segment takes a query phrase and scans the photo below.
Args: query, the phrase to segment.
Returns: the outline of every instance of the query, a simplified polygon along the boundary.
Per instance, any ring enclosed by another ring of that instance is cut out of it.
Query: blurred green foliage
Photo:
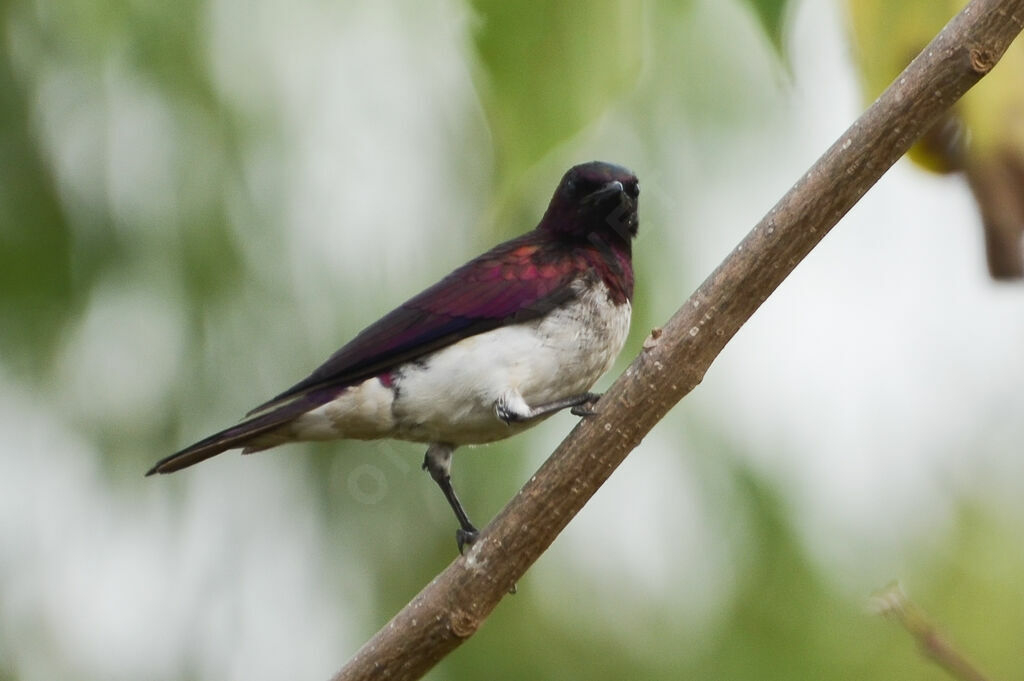
[[[994,278],[1017,280],[1024,276],[1024,202],[1021,184],[1024,165],[1024,126],[1021,122],[1021,111],[1024,106],[1024,46],[1017,40],[1003,55],[997,68],[962,98],[909,152],[908,156],[921,167],[937,173],[964,173],[973,192],[982,218],[990,273]],[[857,70],[862,82],[866,102],[876,97],[929,42],[946,23],[967,4],[965,0],[907,0],[895,3],[884,0],[850,0],[846,3]]]
[[[111,116],[110,76],[116,71],[159,93],[159,102],[174,120],[215,130],[209,152],[229,160],[235,145],[229,120],[207,77],[202,26],[205,3],[190,0],[170,8],[158,2],[89,2],[75,0],[57,3],[5,3],[1,17],[5,44],[0,60],[0,139],[4,153],[0,155],[0,288],[0,313],[18,322],[0,325],[0,346],[12,368],[30,371],[37,379],[44,377],[58,338],[83,309],[95,287],[107,277],[119,278],[136,268],[146,269],[158,262],[178,269],[178,280],[190,296],[190,309],[200,309],[217,291],[238,281],[241,273],[237,248],[230,238],[224,216],[226,196],[218,186],[216,202],[197,211],[177,209],[177,218],[161,224],[126,223],[113,200],[111,145],[115,136],[134,134],[132,130],[102,130],[102,122],[88,115]],[[70,156],[91,174],[88,190],[75,185],[80,178],[60,175],[60,164],[44,133],[47,118],[59,126],[70,125],[79,115],[76,143],[85,144],[79,157]],[[172,169],[172,183],[156,189],[173,202],[196,202],[203,197],[185,194],[191,177],[222,172],[216,180],[221,185],[230,181],[232,168],[224,161],[209,169],[185,162]],[[61,79],[78,87],[42,104],[39,96]],[[140,233],[160,231],[166,236],[142,238]]]
[[[492,0],[472,0],[478,18],[473,40],[479,59],[480,86],[502,171],[514,178],[606,110],[614,102],[636,86],[642,74],[642,56],[644,12],[634,3],[623,0],[569,0],[565,2],[533,4],[526,12],[521,4]]]
[[[761,23],[766,34],[777,51],[782,52],[783,34],[785,23],[786,10],[789,3],[785,0],[746,0],[747,4],[752,8]]]
[[[71,266],[72,236],[57,196],[57,189],[31,133],[27,97],[24,86],[16,82],[9,59],[0,60],[0,292],[0,319],[8,320],[0,326],[0,351],[15,370],[40,369],[52,347],[57,332],[66,318],[75,311]]]
[[[147,290],[168,308],[183,310],[181,366],[157,407],[131,424],[69,410],[62,418],[99,451],[109,474],[110,496],[137,495],[144,465],[182,441],[179,424],[189,421],[190,433],[208,409],[215,412],[260,401],[264,381],[318,360],[323,338],[312,348],[305,336],[317,323],[301,316],[296,302],[317,292],[299,288],[284,256],[285,230],[255,175],[281,179],[286,163],[273,136],[274,118],[241,107],[213,82],[210,52],[211,1],[43,0],[0,4],[0,351],[5,375],[14,373],[22,390],[59,405],[60,345],[89,312],[90,301],[105,285],[125,293]],[[786,491],[715,450],[702,465],[726,478],[744,501],[741,508],[711,508],[722,526],[736,530],[718,541],[736,548],[735,583],[720,609],[695,631],[684,602],[668,592],[656,604],[631,597],[629,583],[617,585],[615,595],[587,589],[571,572],[560,576],[581,600],[545,603],[529,574],[517,596],[505,600],[477,636],[444,662],[430,677],[438,679],[932,679],[939,675],[896,627],[866,613],[865,597],[850,596],[825,566],[817,563],[783,501]],[[708,78],[707,51],[738,52],[690,24],[694,2],[643,3],[622,0],[517,3],[471,0],[466,55],[494,147],[495,195],[619,107],[629,107],[643,134],[625,139],[638,155],[665,159],[660,153],[672,127],[693,121],[724,129],[764,117],[763,93],[772,86],[729,78],[745,68],[737,55]],[[317,445],[288,455],[289,465],[303,470],[309,496],[305,499],[324,520],[325,554],[344,554],[372,586],[371,612],[354,627],[372,631],[452,559],[451,517],[442,497],[418,470],[420,447],[364,444]],[[1024,560],[1019,521],[964,503],[952,537],[921,553],[912,595],[997,679],[1019,675],[1020,632],[1024,631]],[[174,209],[132,211],[118,198],[110,139],[131,130],[113,130],[113,81],[124,78],[152,96],[173,134],[165,185],[149,189]],[[463,499],[482,521],[514,493],[522,476],[524,446],[519,440],[461,457],[458,474]],[[655,240],[638,246],[649,296],[638,302],[635,341],[661,320],[649,318],[652,298],[682,299],[682,291],[659,291],[653,273],[657,257],[680,269],[664,225]],[[382,503],[353,504],[352,495],[341,493],[360,464],[387,471],[388,495]],[[344,304],[355,297],[383,305],[424,282],[397,281],[392,292],[367,291],[355,278],[337,300],[314,309],[344,316]],[[749,0],[771,42],[778,48],[787,2]],[[636,607],[615,616],[585,600],[599,603],[607,596]],[[33,634],[0,630],[0,652]],[[20,670],[0,657],[0,679],[20,679]],[[84,144],[78,155],[51,145],[68,138]],[[437,243],[446,262],[462,244]],[[81,123],[83,130],[74,138],[53,133]],[[674,210],[671,197],[644,194]],[[176,511],[188,504],[188,494],[171,500]],[[680,585],[695,578],[680,567]],[[331,574],[335,585],[353,575]],[[325,224],[324,231],[354,226]]]

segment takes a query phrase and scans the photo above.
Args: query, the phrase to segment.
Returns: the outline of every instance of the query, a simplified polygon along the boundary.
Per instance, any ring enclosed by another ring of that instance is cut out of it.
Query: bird
[[[158,461],[145,475],[172,473],[236,447],[246,454],[297,441],[396,439],[427,444],[423,467],[440,488],[457,519],[456,541],[460,552],[480,534],[456,494],[451,479],[452,456],[458,446],[484,444],[512,436],[567,408],[580,417],[593,416],[599,396],[589,390],[611,367],[624,346],[629,329],[634,285],[631,244],[638,231],[639,181],[633,172],[617,164],[594,161],[573,166],[564,174],[536,228],[479,255],[367,327],[301,381],[249,412],[243,420]]]

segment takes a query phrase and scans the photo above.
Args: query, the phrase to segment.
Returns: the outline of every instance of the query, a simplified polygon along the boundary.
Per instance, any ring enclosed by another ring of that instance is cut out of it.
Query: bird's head
[[[637,234],[639,185],[637,177],[628,169],[614,164],[594,161],[575,166],[566,172],[552,198],[538,228],[566,237],[588,239],[596,237],[621,242],[628,248],[629,242]]]

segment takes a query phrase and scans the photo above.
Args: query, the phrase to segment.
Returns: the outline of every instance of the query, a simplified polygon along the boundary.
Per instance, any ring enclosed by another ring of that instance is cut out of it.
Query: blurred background
[[[301,377],[378,316],[484,249],[533,227],[566,167],[598,158],[632,167],[643,186],[633,331],[614,374],[895,74],[875,64],[883,55],[899,68],[920,48],[876,2],[854,10],[832,1],[573,0],[545,6],[496,0],[292,0],[4,0],[0,10],[0,680],[325,679],[454,557],[454,521],[442,496],[420,468],[422,445],[354,442],[288,447],[245,458],[229,453],[171,477],[142,478],[153,461],[224,426]],[[965,179],[963,157],[997,147],[1013,168],[1016,131],[966,117],[936,146],[948,163],[901,161],[831,233],[726,348],[701,385],[649,435],[471,640],[432,671],[430,679],[942,679],[899,626],[871,613],[869,595],[897,579],[966,655],[995,678],[1020,680],[1024,645],[1024,287],[993,280],[977,177]],[[454,479],[472,516],[483,523],[505,504],[570,429],[575,419],[564,414],[511,441],[458,452]],[[1007,62],[1000,101],[1013,112],[1021,76]],[[924,42],[952,16],[958,3],[925,1],[941,9]]]

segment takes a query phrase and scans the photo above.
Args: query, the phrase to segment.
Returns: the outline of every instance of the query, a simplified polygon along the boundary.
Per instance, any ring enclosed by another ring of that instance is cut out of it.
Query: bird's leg
[[[454,446],[446,444],[433,443],[428,446],[422,468],[427,471],[440,488],[455,514],[460,526],[456,533],[457,544],[461,555],[465,545],[474,543],[478,535],[478,530],[470,521],[452,486],[450,474]]]
[[[522,422],[548,415],[566,408],[571,407],[571,413],[577,416],[593,416],[597,413],[583,406],[595,402],[600,398],[599,394],[589,392],[571,396],[533,407],[529,406],[518,391],[507,391],[495,403],[494,409],[497,417],[506,423],[515,423]]]

